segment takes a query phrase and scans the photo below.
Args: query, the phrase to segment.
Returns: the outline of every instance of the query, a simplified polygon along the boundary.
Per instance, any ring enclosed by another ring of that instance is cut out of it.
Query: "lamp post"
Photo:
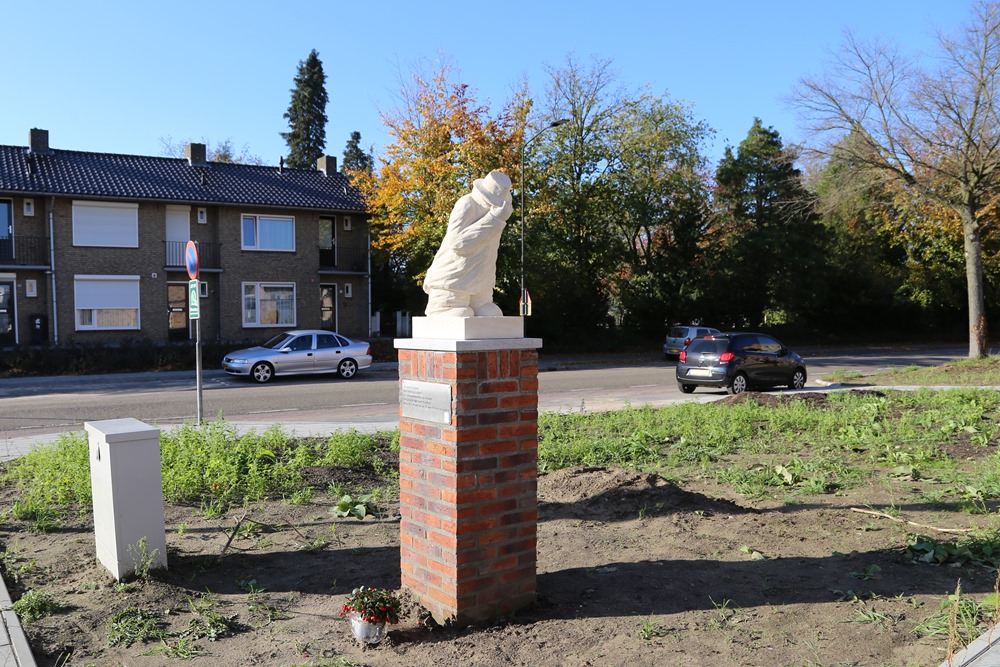
[[[536,139],[545,131],[563,124],[569,121],[565,118],[553,121],[541,129],[526,141],[522,141],[520,155],[520,229],[521,255],[520,308],[520,313],[522,317],[528,314],[528,296],[525,287],[525,235],[524,188],[524,176],[525,164],[524,155],[526,146]]]

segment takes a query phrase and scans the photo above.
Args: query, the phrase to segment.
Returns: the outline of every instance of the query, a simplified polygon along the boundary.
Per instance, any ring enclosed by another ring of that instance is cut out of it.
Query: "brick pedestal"
[[[521,338],[486,340],[397,339],[400,380],[400,434],[401,581],[440,623],[451,620],[461,625],[486,623],[534,602],[536,590],[537,503],[537,352],[542,340]]]

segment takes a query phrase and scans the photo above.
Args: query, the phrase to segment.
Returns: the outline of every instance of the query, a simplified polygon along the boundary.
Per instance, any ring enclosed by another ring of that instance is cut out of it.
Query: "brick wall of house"
[[[401,581],[439,621],[453,619],[460,624],[488,622],[532,603],[536,590],[537,502],[537,351],[501,349],[469,352],[399,349],[399,378],[445,384],[451,387],[452,413],[451,424],[438,424],[401,415],[400,442]]]
[[[200,301],[202,340],[241,341],[261,341],[288,327],[245,328],[242,324],[242,285],[244,281],[293,282],[296,286],[297,327],[318,328],[320,324],[320,283],[336,282],[340,288],[338,307],[342,333],[356,338],[368,333],[368,278],[357,276],[319,276],[318,212],[248,207],[206,206],[206,224],[197,223],[198,204],[191,205],[190,235],[193,240],[219,244],[221,271],[203,270],[199,278],[208,284],[208,297]],[[71,198],[56,198],[54,207],[55,279],[60,344],[98,344],[135,340],[168,341],[168,282],[187,282],[187,271],[166,271],[166,203],[138,203],[139,248],[73,247]],[[75,331],[74,276],[79,274],[140,275],[140,331]],[[242,213],[288,215],[295,217],[296,247],[295,253],[242,250],[241,219]],[[21,272],[17,272],[19,331],[27,331],[27,319],[31,314],[44,313],[52,326],[50,279],[41,272],[37,279],[38,295],[32,303],[24,300]],[[35,199],[36,216],[24,219],[15,197],[15,234],[47,236],[49,199]],[[363,216],[354,214],[351,232],[340,232],[368,242]],[[352,298],[343,295],[343,283],[352,282]]]

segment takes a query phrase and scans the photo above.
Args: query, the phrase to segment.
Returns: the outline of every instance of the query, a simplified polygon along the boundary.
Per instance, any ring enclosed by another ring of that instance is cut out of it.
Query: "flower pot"
[[[361,643],[373,645],[377,644],[383,640],[387,634],[385,622],[377,623],[373,623],[366,621],[358,612],[349,612],[348,617],[354,637]]]

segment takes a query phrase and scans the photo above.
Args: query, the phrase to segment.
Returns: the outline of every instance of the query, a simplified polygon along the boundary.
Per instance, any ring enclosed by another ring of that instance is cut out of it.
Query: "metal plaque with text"
[[[405,417],[443,424],[450,424],[452,416],[451,399],[451,385],[411,380],[402,380],[400,396],[400,405],[401,415]]]

